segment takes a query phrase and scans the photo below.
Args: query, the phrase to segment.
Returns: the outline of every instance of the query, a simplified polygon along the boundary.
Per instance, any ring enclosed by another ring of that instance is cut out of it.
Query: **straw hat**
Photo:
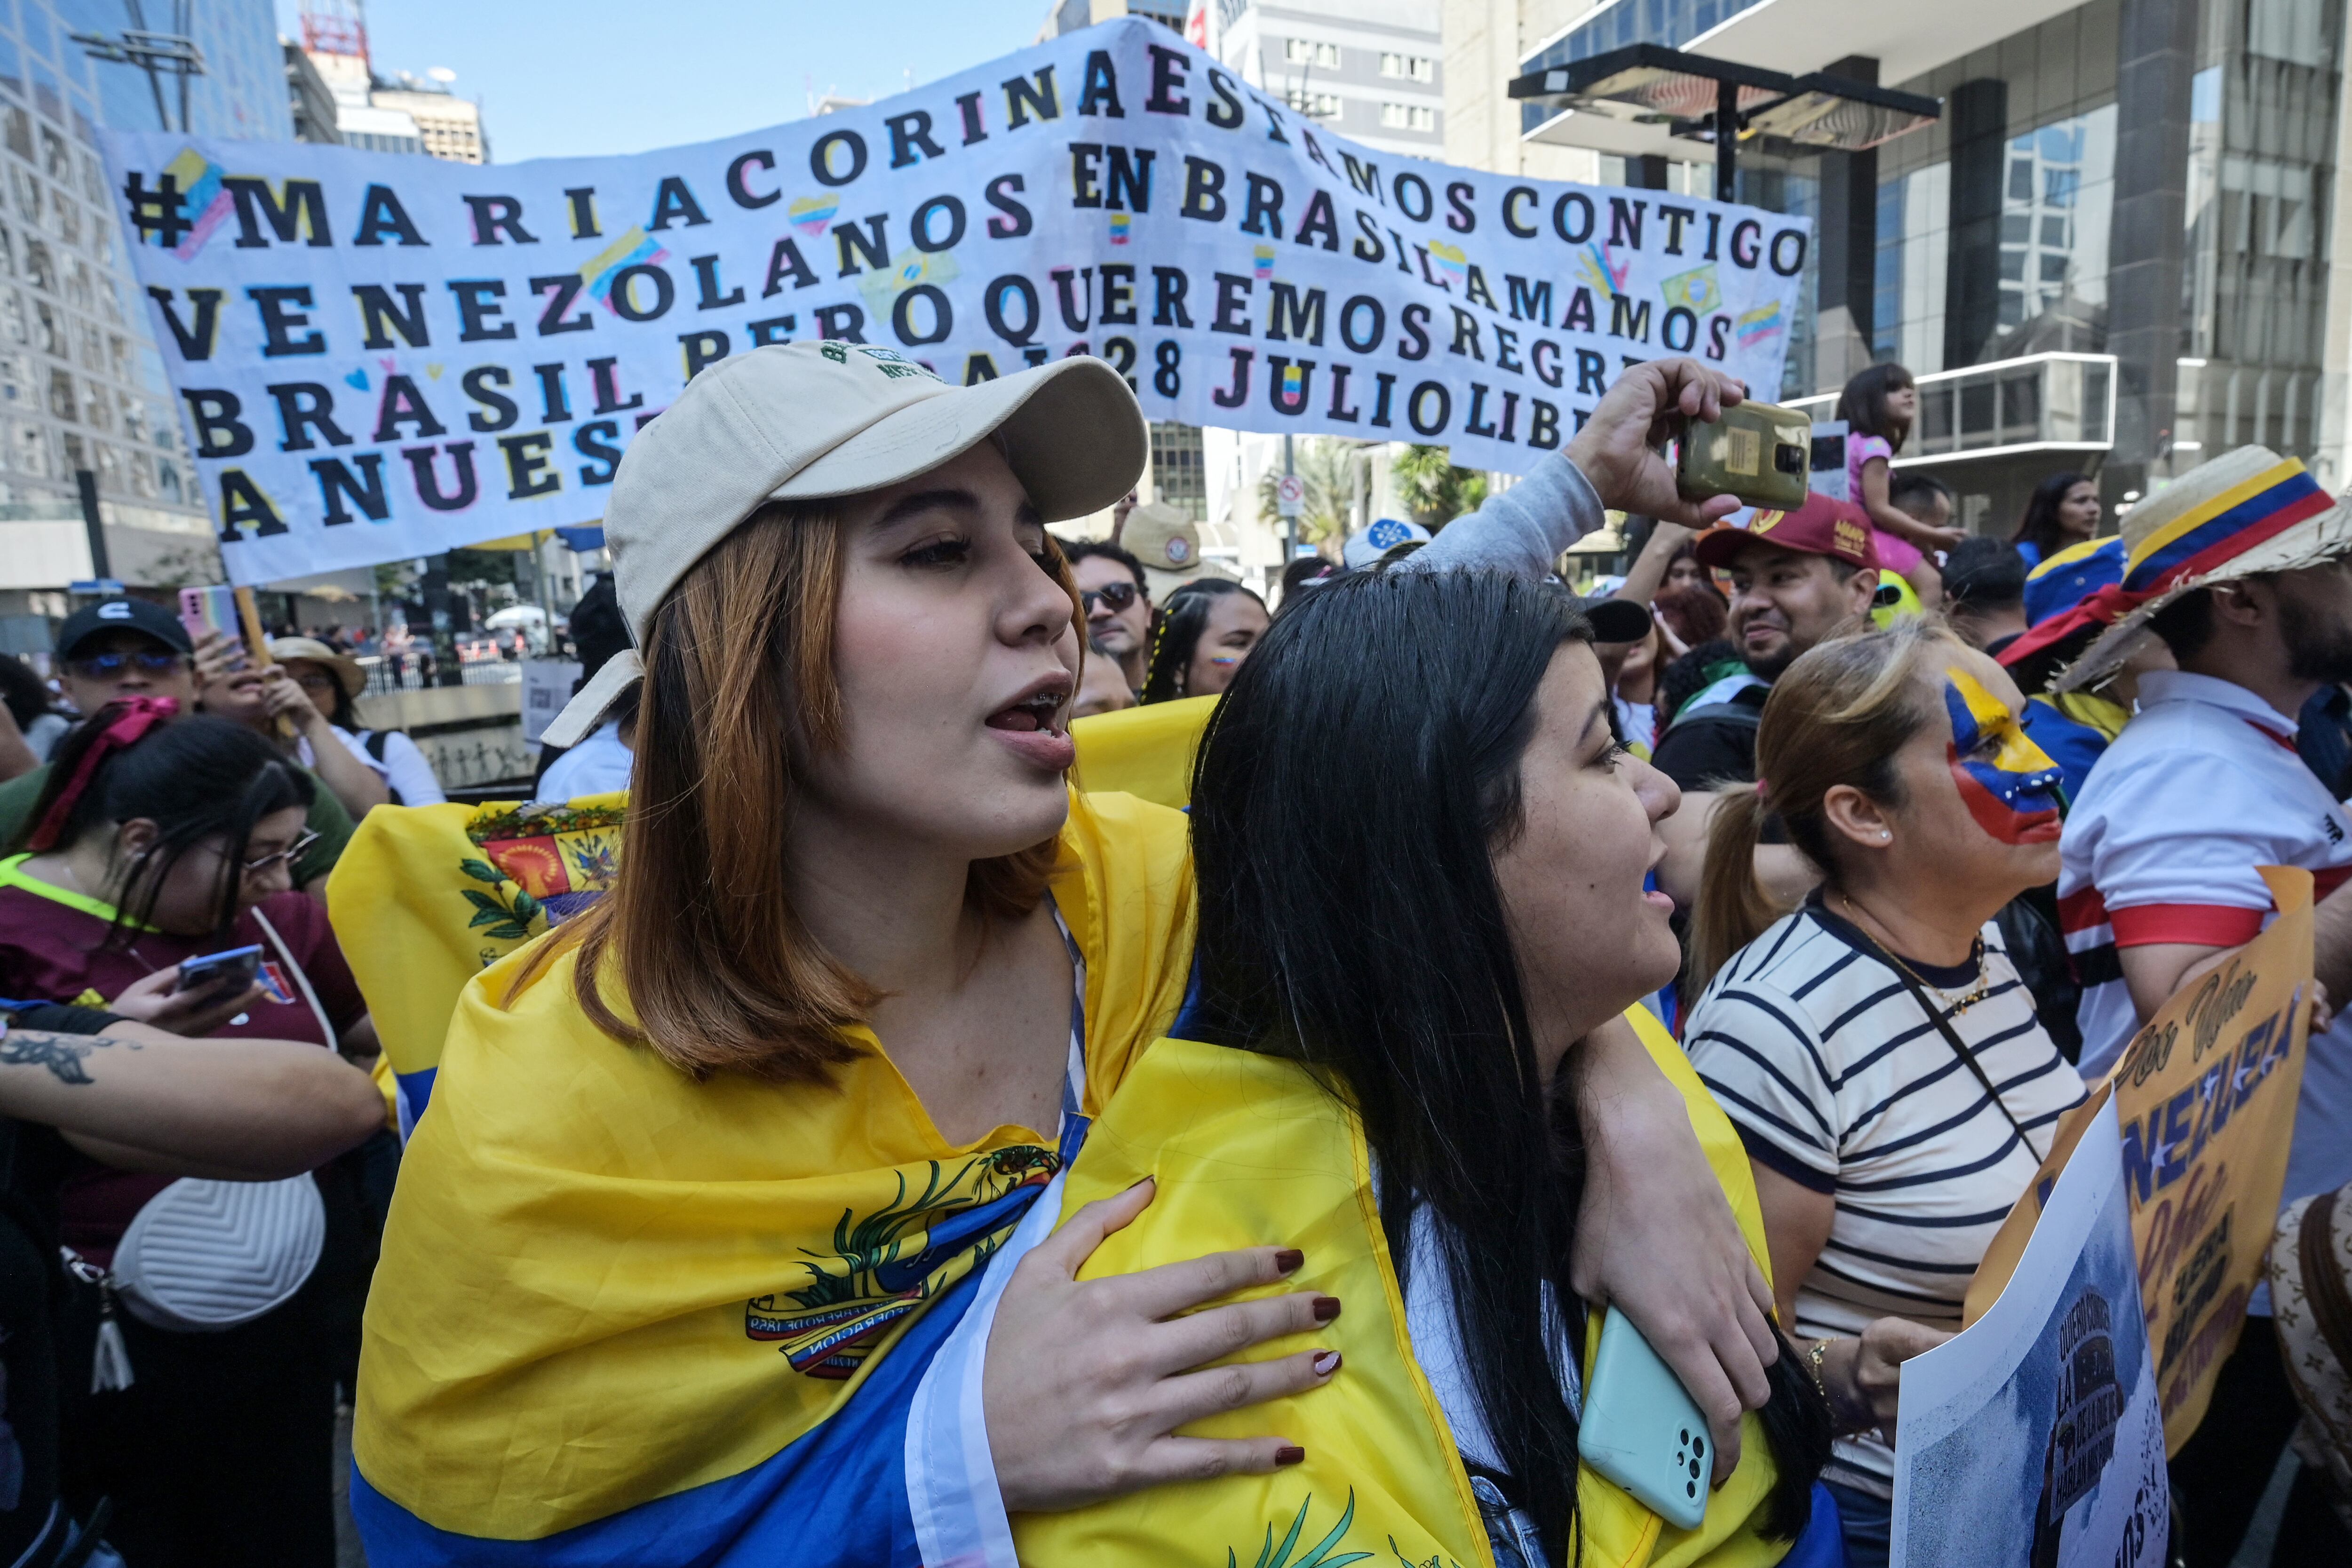
[[[2158,611],[2187,593],[2215,584],[2317,565],[2352,551],[2352,510],[2326,492],[2297,460],[2283,458],[2268,448],[2248,446],[2199,466],[2126,513],[2120,523],[2126,560],[2122,581],[2092,595],[2072,614],[2084,624],[2103,622],[2107,627],[2052,684],[2061,694],[2095,683],[2122,663],[2137,633]]]
[[[355,659],[338,652],[324,642],[306,637],[287,637],[268,639],[267,645],[272,659],[280,664],[297,660],[308,660],[325,666],[332,672],[347,697],[356,700],[365,687],[366,678],[364,671]]]

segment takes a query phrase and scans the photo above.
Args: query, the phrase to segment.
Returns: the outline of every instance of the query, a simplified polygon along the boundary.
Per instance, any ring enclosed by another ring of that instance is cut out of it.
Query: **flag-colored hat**
[[[2075,610],[2027,634],[2046,645],[2086,625],[2105,623],[2105,628],[2051,685],[2061,694],[2095,683],[2123,661],[2138,628],[2180,595],[2214,584],[2314,566],[2352,551],[2352,510],[2326,491],[2296,459],[2284,458],[2268,448],[2246,446],[2200,466],[2126,512],[2120,527],[2126,563],[2120,582],[2091,594]]]

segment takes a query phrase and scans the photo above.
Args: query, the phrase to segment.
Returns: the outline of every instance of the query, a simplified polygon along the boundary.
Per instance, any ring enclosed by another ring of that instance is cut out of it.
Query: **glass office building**
[[[1884,7],[1808,0],[1611,0],[1531,50],[1527,69],[1645,41],[1788,69],[1877,71],[1877,58],[1834,61],[1826,44],[1806,56],[1760,60],[1757,44],[1796,52],[1790,32],[1801,8],[1808,37],[1876,37],[1892,69],[1866,79],[1942,100],[1940,121],[1864,153],[1783,159],[1743,144],[1740,199],[1820,217],[1808,314],[1793,336],[1784,395],[1821,410],[1864,360],[1898,361],[1922,380],[1922,426],[1904,456],[1952,483],[1971,526],[2006,532],[2033,481],[2063,466],[2100,471],[2110,503],[2126,502],[2208,457],[2252,442],[2306,459],[2332,489],[2347,486],[2344,349],[2329,349],[2327,293],[2346,13],[2325,0],[2103,0],[2030,8],[2032,25],[1932,58],[1921,37],[1968,31],[1948,19],[1903,31],[1880,24]],[[1524,107],[1525,135],[1568,143],[1596,133],[1544,104]],[[1621,155],[1601,173],[1653,184],[1660,159]],[[1842,284],[1816,265],[1843,242],[1858,260]],[[1712,150],[1686,142],[1678,153],[1700,189]],[[1841,205],[1824,198],[1824,176],[1867,183]],[[1852,341],[1832,341],[1832,321],[1851,323]]]
[[[124,0],[0,0],[0,617],[63,613],[64,581],[85,562],[77,472],[96,476],[113,575],[137,584],[218,580],[212,526],[186,461],[180,418],[131,268],[97,142],[100,125],[138,132],[162,131],[157,95],[173,129],[181,126],[179,86],[167,75],[155,86],[139,68],[93,59],[73,33],[116,36],[139,25]],[[188,82],[187,124],[197,135],[289,140],[292,121],[269,0],[203,0],[192,8],[194,37],[206,70]],[[152,0],[142,8],[148,29],[169,26],[170,5]]]

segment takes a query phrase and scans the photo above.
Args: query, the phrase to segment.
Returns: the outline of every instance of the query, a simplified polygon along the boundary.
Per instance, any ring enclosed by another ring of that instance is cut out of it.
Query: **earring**
[[[1880,836],[1882,841],[1891,840],[1891,830],[1882,829]]]

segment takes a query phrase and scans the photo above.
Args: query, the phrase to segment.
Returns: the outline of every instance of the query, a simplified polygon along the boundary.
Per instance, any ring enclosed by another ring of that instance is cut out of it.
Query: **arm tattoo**
[[[0,1065],[27,1065],[46,1067],[58,1080],[70,1085],[87,1085],[94,1082],[82,1063],[94,1048],[116,1043],[107,1037],[65,1035],[45,1031],[9,1029],[0,1036]]]

